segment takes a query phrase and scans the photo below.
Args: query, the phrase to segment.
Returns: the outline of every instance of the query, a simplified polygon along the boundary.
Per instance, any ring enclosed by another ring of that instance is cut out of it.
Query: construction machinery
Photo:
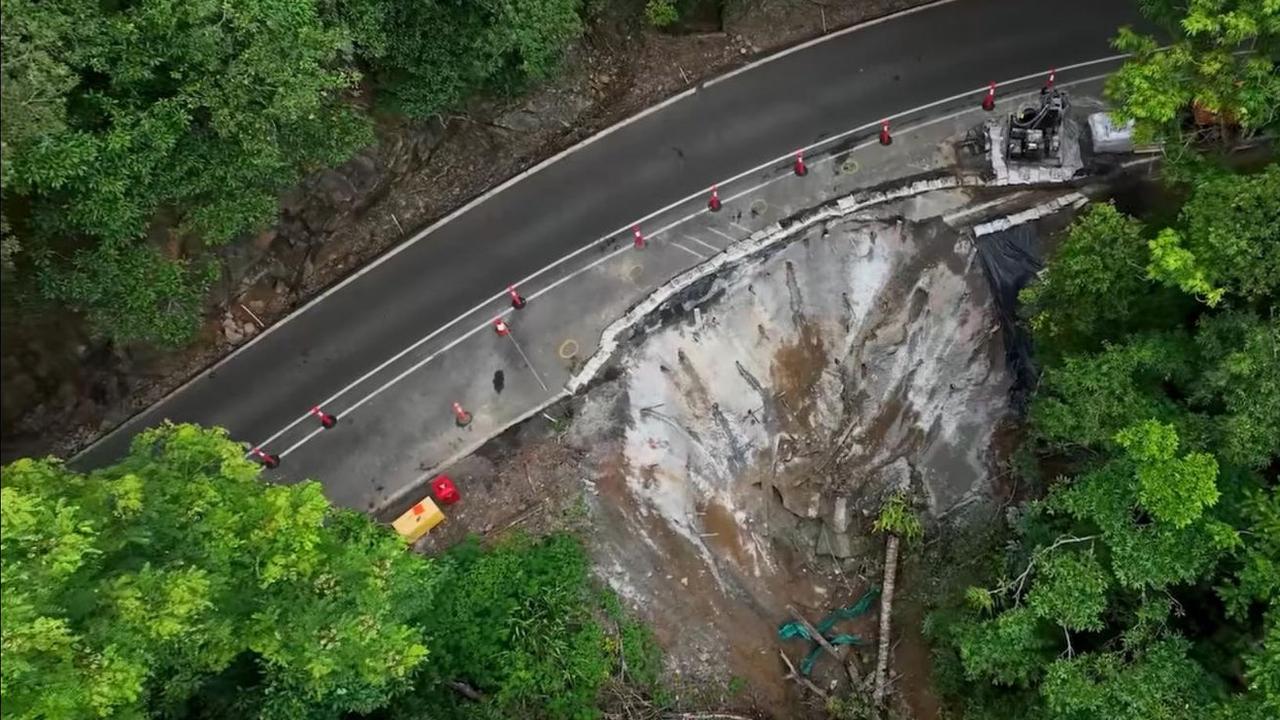
[[[1060,167],[1062,163],[1062,131],[1069,103],[1065,91],[1047,87],[1040,92],[1038,105],[1029,103],[1009,115],[1008,132],[1006,136],[1006,156],[1009,161],[1036,163],[1054,162]]]

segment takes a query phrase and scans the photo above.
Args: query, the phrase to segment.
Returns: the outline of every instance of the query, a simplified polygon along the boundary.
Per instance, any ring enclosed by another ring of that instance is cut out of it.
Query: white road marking
[[[745,232],[749,235],[754,232],[752,229],[739,223],[735,221],[730,221],[730,224],[741,230]]]
[[[696,86],[607,129],[515,176],[444,217],[275,323],[250,341],[168,394],[148,409],[166,401],[245,351],[277,329],[347,285],[414,244],[435,230],[523,179],[532,175],[556,161],[625,126],[692,94],[697,90]],[[704,198],[708,188],[698,191],[625,225],[537,270],[514,284],[522,285],[577,256],[644,222],[667,212],[691,200]],[[328,404],[385,367],[459,321],[506,295],[504,289],[483,301],[348,385],[320,404]],[[721,80],[826,39],[931,7],[927,4],[825,36],[749,65],[723,76]],[[989,87],[985,86],[890,115],[885,119],[894,120],[970,96],[987,93]],[[805,154],[860,131],[879,126],[878,120],[818,141],[799,150]],[[790,152],[714,184],[722,186],[792,158],[795,151]],[[72,457],[73,461],[108,438],[139,422],[147,411],[143,410]],[[1130,54],[1124,53],[1059,67],[1058,73],[1128,58]],[[995,83],[998,88],[1043,76],[1042,71]],[[262,443],[271,442],[308,417],[308,412]],[[1058,84],[1063,86],[1082,81]],[[953,0],[941,0],[940,5]]]
[[[731,243],[737,242],[737,239],[713,227],[708,227],[707,229],[716,234],[719,235],[727,240]]]
[[[279,456],[282,459],[301,446],[309,441],[315,436],[324,431],[324,428],[316,428],[301,439],[280,453]]]
[[[488,320],[468,331],[436,352],[423,359],[359,400],[343,413],[350,413],[388,388],[427,364],[437,356],[451,349],[472,335],[491,326],[492,321]],[[625,252],[634,251],[630,245],[624,245],[587,265],[557,280],[546,287],[528,296],[529,301],[535,299],[553,290],[561,285]],[[400,353],[395,357],[364,376],[360,380],[345,387],[320,405],[328,405],[365,379],[401,356],[482,308],[482,305],[456,318]],[[968,108],[900,129],[901,134],[909,133],[974,112],[975,108]],[[654,238],[697,217],[710,211],[704,206],[693,212],[650,232],[649,237]],[[873,138],[843,151],[820,158],[810,163],[812,165],[833,161],[838,158],[858,150],[878,144],[878,138]],[[789,175],[779,175],[725,198],[725,201],[735,200],[754,193],[776,182],[789,178]],[[266,441],[252,446],[265,448],[270,441],[275,439],[312,415],[308,412]],[[1091,82],[1107,77],[1109,72],[1067,82],[1057,83],[1058,88]],[[584,250],[620,234],[620,230],[576,251],[573,255],[579,254]],[[311,439],[317,433],[313,432],[289,448],[290,452]],[[705,228],[733,242],[737,242],[736,239],[712,227]],[[1017,94],[1009,97],[1035,96],[1040,91],[1036,90]],[[530,277],[534,277],[571,256],[566,256],[552,265],[547,266]],[[876,122],[861,126],[863,130],[878,127],[880,123]],[[489,300],[507,297],[504,290]],[[499,314],[504,317],[512,312],[512,308],[507,308]],[[684,199],[686,201],[700,197],[700,195],[694,195]],[[847,137],[852,132],[846,132],[838,137]],[[1092,61],[1081,65],[1095,64],[1101,61]],[[659,212],[664,212],[675,206],[674,204]],[[658,213],[652,213],[645,218],[651,218]],[[1037,77],[1038,74],[1029,76],[1023,79]],[[940,104],[933,103],[927,107]],[[1059,68],[1060,72],[1067,68]]]
[[[674,240],[669,240],[670,244],[702,260],[704,260],[708,257]]]
[[[703,246],[714,253],[720,253],[721,249],[694,236],[686,233],[682,236],[693,242]]]

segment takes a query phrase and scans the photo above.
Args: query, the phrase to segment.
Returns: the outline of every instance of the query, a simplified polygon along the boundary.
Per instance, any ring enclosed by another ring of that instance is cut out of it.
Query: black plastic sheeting
[[[1024,224],[975,239],[978,256],[992,292],[1000,320],[1006,355],[1006,365],[1013,377],[1010,400],[1019,412],[1025,411],[1027,402],[1036,384],[1038,376],[1033,357],[1031,337],[1028,328],[1018,320],[1018,293],[1034,280],[1043,263],[1044,246],[1033,224]]]

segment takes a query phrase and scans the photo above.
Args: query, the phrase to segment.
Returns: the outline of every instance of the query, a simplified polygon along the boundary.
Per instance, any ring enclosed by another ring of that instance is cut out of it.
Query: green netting
[[[861,639],[855,635],[849,634],[828,635],[832,628],[841,621],[855,618],[867,612],[878,595],[879,589],[872,586],[855,603],[847,607],[835,609],[814,626],[829,643],[835,646],[861,644]],[[781,624],[778,631],[778,637],[783,640],[799,638],[808,640],[813,644],[801,663],[800,668],[801,674],[808,675],[823,649],[810,635],[807,629],[798,620]]]

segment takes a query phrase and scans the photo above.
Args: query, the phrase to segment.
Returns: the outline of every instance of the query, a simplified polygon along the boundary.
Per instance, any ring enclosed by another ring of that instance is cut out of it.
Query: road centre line
[[[361,398],[350,407],[334,414],[340,417],[351,413],[390,387],[477,333],[491,327],[491,321],[484,321]],[[531,301],[548,293],[565,283],[624,253],[634,251],[630,245],[624,245],[528,296]],[[902,128],[899,132],[903,135],[974,112],[975,108],[968,108]],[[710,211],[705,206],[652,231],[650,237],[655,238]],[[878,137],[811,162],[811,167],[832,161],[856,151],[878,144]],[[742,198],[774,183],[790,178],[790,175],[779,175],[725,198],[725,203]],[[1058,84],[1060,88],[1092,82],[1107,77],[1109,72]],[[411,350],[474,312],[470,312],[456,318],[449,323],[413,345]],[[307,442],[322,430],[316,429],[281,453],[283,457]],[[312,415],[308,413],[271,437],[275,439]],[[1040,91],[1036,90],[1008,96],[1014,98],[1035,95]],[[737,240],[711,227],[706,227],[733,242]],[[505,308],[498,317],[506,317],[513,312],[513,308]],[[349,385],[330,399],[335,399],[349,390]],[[872,123],[862,127],[866,129],[878,127],[879,123]],[[267,440],[254,447],[265,447],[271,440]],[[507,297],[504,291],[497,298]],[[397,355],[397,359],[405,354],[406,350]],[[696,194],[685,200],[697,198]],[[673,242],[687,251],[693,252]]]
[[[950,3],[955,0],[939,0],[883,16],[808,41],[748,63],[723,75],[695,85],[665,100],[615,124],[525,170],[472,200],[423,229],[271,325],[247,343],[186,381],[147,408],[130,417],[74,455],[72,462],[112,436],[142,421],[148,411],[182,392],[267,337],[278,329],[373,269],[424,238],[431,233],[505,190],[570,155],[615,132],[695,94],[700,90],[818,44],[896,19]],[[503,295],[497,293],[398,353],[325,400],[321,405],[328,404],[432,338],[451,327],[466,316],[479,311]],[[531,280],[630,227],[633,223],[629,223],[620,230],[564,256],[530,275],[518,284]],[[892,115],[890,119],[921,111],[948,101],[988,90],[984,87]],[[1129,54],[1120,54],[1056,68],[1062,72],[1100,63],[1127,58]],[[309,413],[303,415],[261,443],[264,447],[309,417]],[[642,223],[704,193],[696,193],[641,218]],[[1044,73],[1036,73],[997,83],[998,87],[1036,77]],[[779,161],[773,160],[731,178],[728,183]],[[841,135],[817,141],[802,150],[806,151],[845,136]],[[790,153],[779,159],[791,158]]]

